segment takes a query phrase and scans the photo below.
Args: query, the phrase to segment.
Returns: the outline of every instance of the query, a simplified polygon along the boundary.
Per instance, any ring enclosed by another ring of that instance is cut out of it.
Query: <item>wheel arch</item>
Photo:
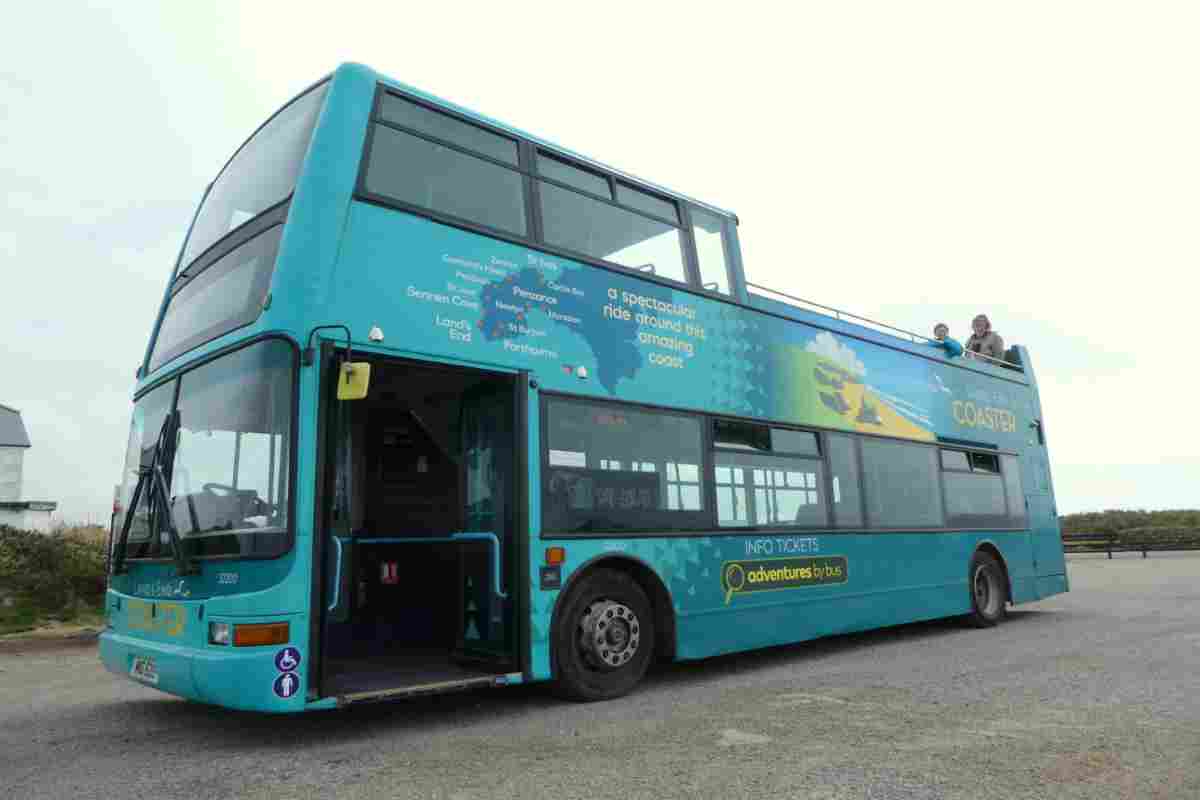
[[[994,557],[998,562],[1003,573],[1007,589],[1007,596],[1008,604],[1012,605],[1013,590],[1012,581],[1007,562],[1000,549],[994,541],[987,539],[977,543],[972,553],[972,560],[977,553],[984,552]]]
[[[569,595],[580,580],[599,569],[611,569],[628,574],[642,589],[650,600],[654,617],[655,633],[655,656],[657,660],[673,661],[676,651],[676,624],[673,601],[668,589],[656,571],[640,558],[626,553],[610,552],[595,556],[579,565],[572,573],[554,601],[549,635],[553,638],[556,634],[564,599]],[[555,649],[551,647],[551,671],[553,675],[559,674]]]

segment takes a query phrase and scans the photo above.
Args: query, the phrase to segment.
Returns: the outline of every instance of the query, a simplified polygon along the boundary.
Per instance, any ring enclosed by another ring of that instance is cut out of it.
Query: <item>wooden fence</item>
[[[1111,532],[1063,532],[1062,539],[1065,551],[1071,553],[1105,552],[1111,560],[1113,552],[1141,552],[1144,559],[1150,551],[1177,551],[1200,550],[1200,529],[1152,527],[1148,528],[1134,528]]]

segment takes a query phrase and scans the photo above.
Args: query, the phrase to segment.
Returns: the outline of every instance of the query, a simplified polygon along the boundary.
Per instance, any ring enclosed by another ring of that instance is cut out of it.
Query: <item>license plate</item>
[[[153,658],[144,656],[135,656],[132,661],[130,672],[130,677],[136,680],[153,685],[157,685],[159,678]]]

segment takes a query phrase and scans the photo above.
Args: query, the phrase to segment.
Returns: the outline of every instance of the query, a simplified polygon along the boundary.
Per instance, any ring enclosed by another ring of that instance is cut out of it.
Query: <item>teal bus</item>
[[[1014,346],[1003,360],[957,358],[920,336],[780,294],[745,280],[735,214],[643,180],[350,63],[301,93],[258,128],[224,166],[200,201],[170,278],[138,375],[118,513],[113,526],[101,660],[110,671],[177,696],[237,709],[293,713],[405,696],[547,681],[569,698],[597,701],[630,692],[653,661],[689,660],[960,614],[983,628],[1000,622],[1009,606],[1068,590],[1038,392],[1027,350]]]

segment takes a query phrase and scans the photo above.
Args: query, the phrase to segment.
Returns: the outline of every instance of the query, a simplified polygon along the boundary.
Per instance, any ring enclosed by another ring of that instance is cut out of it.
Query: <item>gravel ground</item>
[[[1072,593],[1016,609],[999,629],[976,631],[953,621],[920,624],[658,669],[634,696],[591,706],[562,703],[536,685],[292,717],[257,716],[187,703],[110,675],[100,667],[94,647],[78,642],[0,647],[0,798],[196,798],[421,797],[469,800],[480,798],[853,798],[860,800],[947,798],[1200,798],[1200,553],[1117,556],[1080,556],[1069,559]]]

